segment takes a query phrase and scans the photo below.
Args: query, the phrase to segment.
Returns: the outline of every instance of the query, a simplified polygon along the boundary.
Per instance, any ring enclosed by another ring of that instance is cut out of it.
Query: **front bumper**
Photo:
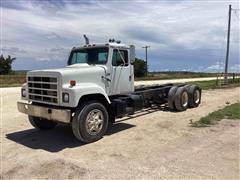
[[[58,109],[46,107],[34,105],[31,104],[26,102],[22,102],[18,101],[17,104],[19,112],[21,112],[27,114],[31,116],[39,117],[50,120],[55,121],[57,121],[65,123],[70,123],[71,119],[71,110],[67,109]]]

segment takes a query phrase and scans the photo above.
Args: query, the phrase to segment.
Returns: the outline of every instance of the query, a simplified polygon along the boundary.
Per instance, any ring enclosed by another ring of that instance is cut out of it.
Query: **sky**
[[[229,68],[232,72],[240,72],[240,49],[239,45],[240,41],[240,13],[239,1],[227,0],[196,0],[192,1],[188,0],[170,0],[166,1],[154,0],[133,0],[129,1],[125,0],[74,0],[0,0],[1,12],[1,54],[5,55],[10,55],[17,58],[13,65],[13,70],[27,70],[53,68],[64,67],[72,47],[82,46],[84,44],[83,33],[89,37],[91,43],[107,43],[109,38],[120,40],[125,44],[134,44],[136,47],[136,56],[145,60],[145,52],[142,47],[148,45],[148,59],[150,71],[186,71],[209,72],[222,72],[224,67],[227,33],[228,9],[230,3],[232,6],[232,21],[230,45]]]

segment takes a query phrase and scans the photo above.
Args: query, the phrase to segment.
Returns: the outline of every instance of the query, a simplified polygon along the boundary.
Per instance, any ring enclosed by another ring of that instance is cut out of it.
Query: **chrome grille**
[[[41,102],[46,102],[54,104],[57,104],[58,102],[58,79],[55,77],[47,77],[33,76],[29,76],[28,79],[28,95],[29,99],[34,101]]]

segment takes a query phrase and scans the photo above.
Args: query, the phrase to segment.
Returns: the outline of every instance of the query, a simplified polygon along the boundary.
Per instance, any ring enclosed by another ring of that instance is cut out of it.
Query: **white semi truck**
[[[28,115],[30,123],[36,128],[40,130],[45,130],[53,128],[59,123],[66,123],[71,124],[73,133],[77,139],[83,142],[88,143],[96,141],[103,137],[108,127],[108,123],[114,123],[116,118],[120,118],[132,114],[145,108],[165,104],[170,110],[179,111],[185,111],[188,107],[192,108],[197,107],[201,101],[201,88],[194,85],[180,84],[176,85],[172,84],[158,85],[139,88],[134,88],[134,73],[135,47],[132,45],[126,45],[110,40],[110,42],[105,44],[89,44],[76,48],[72,49],[68,60],[68,64],[65,68],[31,71],[27,73],[26,82],[22,87],[21,92],[22,100],[18,102],[18,107],[19,111]]]

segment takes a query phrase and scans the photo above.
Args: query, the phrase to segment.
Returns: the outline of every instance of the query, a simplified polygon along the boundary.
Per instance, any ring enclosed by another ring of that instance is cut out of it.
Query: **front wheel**
[[[108,126],[108,120],[109,118],[108,113],[104,105],[101,103],[97,101],[90,101],[85,103],[80,107],[77,110],[73,118],[72,125],[73,134],[74,134],[77,139],[81,141],[86,143],[90,143],[98,140],[102,138],[106,131]]]
[[[29,116],[27,117],[29,117],[29,121],[33,127],[35,127],[37,129],[42,130],[46,130],[54,128],[57,124],[56,122],[47,120],[39,117]]]

